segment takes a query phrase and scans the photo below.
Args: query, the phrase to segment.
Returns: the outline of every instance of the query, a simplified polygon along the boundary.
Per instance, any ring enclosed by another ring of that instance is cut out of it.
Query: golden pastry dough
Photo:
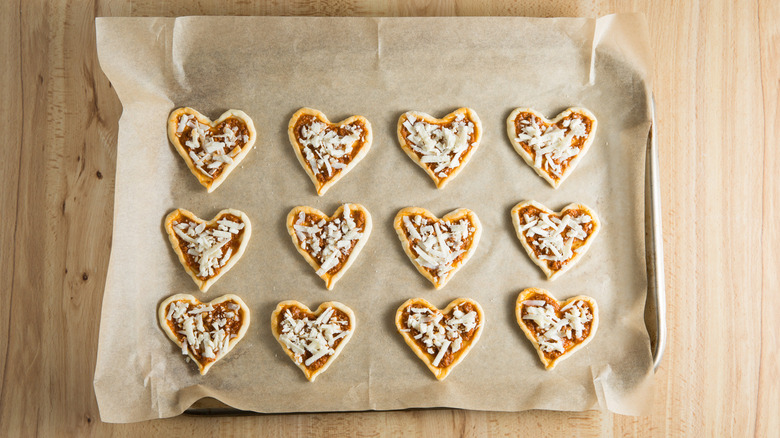
[[[198,365],[201,375],[205,375],[215,363],[225,357],[245,335],[250,325],[250,315],[249,308],[238,296],[230,294],[222,296],[204,304],[190,294],[177,294],[168,298],[161,303],[158,309],[158,320],[161,327],[168,337],[177,345]]]
[[[284,351],[303,372],[307,379],[312,382],[332,364],[349,341],[356,327],[356,319],[352,309],[340,303],[333,301],[322,303],[314,313],[305,305],[297,301],[289,300],[278,304],[271,317],[271,327],[273,335],[282,347]]]
[[[550,370],[554,368],[557,363],[567,358],[590,342],[595,335],[598,328],[598,306],[593,298],[581,295],[569,299],[562,303],[558,302],[547,290],[536,288],[529,288],[522,291],[517,298],[515,312],[517,321],[526,336],[530,340],[537,352],[539,357],[546,369]]]
[[[485,323],[485,318],[482,308],[475,300],[460,298],[453,301],[441,312],[429,302],[421,298],[412,298],[400,306],[396,313],[395,322],[397,329],[407,344],[425,364],[438,380],[443,380],[466,356],[479,339]],[[433,324],[433,330],[426,329]]]
[[[209,193],[215,190],[239,164],[253,147],[256,139],[256,132],[252,119],[242,111],[232,109],[225,112],[214,122],[199,112],[189,107],[175,109],[170,115],[167,126],[168,137],[193,174]],[[183,121],[184,116],[188,119]]]

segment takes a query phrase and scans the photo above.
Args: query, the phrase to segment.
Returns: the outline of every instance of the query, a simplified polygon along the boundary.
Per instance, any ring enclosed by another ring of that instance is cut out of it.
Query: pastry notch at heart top
[[[253,147],[256,139],[256,132],[252,119],[242,111],[232,109],[225,112],[214,122],[194,109],[186,107],[173,110],[168,120],[168,137],[193,174],[209,193],[215,190],[239,164]]]
[[[321,304],[314,313],[309,308],[297,301],[289,300],[278,304],[271,317],[271,328],[274,336],[280,344],[285,352],[304,373],[307,379],[313,382],[319,374],[324,372],[337,357],[349,341],[355,329],[356,323],[355,315],[349,307],[337,302],[326,302]]]
[[[517,298],[515,312],[517,321],[526,336],[532,343],[546,369],[552,370],[558,362],[564,360],[583,347],[594,337],[598,327],[598,306],[593,298],[585,296],[576,296],[560,304],[547,290],[536,288],[529,288],[522,291]]]
[[[317,275],[325,281],[328,290],[332,290],[337,281],[343,276],[357,257],[370,235],[372,228],[371,214],[361,204],[342,204],[330,218],[317,209],[305,206],[299,206],[292,209],[287,217],[286,223],[288,232],[297,250],[315,270]]]
[[[161,303],[158,309],[158,319],[161,327],[168,337],[182,349],[182,354],[188,355],[198,366],[202,375],[206,374],[211,366],[224,357],[243,338],[250,324],[250,312],[245,303],[236,295],[228,294],[204,304],[190,294],[177,294],[168,298]]]
[[[480,119],[475,111],[469,108],[460,108],[441,119],[437,119],[425,113],[412,111],[402,114],[397,125],[397,134],[399,143],[404,152],[431,177],[439,189],[444,188],[447,183],[461,172],[479,146],[482,134],[482,127]]]
[[[441,312],[429,302],[421,298],[414,298],[407,301],[398,308],[395,319],[397,329],[407,344],[426,365],[439,381],[445,379],[455,366],[462,361],[479,339],[485,322],[484,314],[481,307],[475,300],[460,298],[453,301]]]
[[[228,209],[222,210],[209,222],[204,221],[185,209],[176,209],[165,218],[164,227],[168,235],[169,240],[182,265],[198,286],[200,290],[204,292],[225,273],[229,271],[242,256],[251,236],[251,224],[246,214],[238,210]]]
[[[591,112],[583,108],[569,108],[550,121],[541,114],[530,108],[517,108],[507,118],[507,132],[509,139],[517,153],[543,178],[556,189],[572,173],[578,163],[587,152],[595,137],[597,121]]]
[[[541,268],[549,280],[553,280],[574,266],[587,251],[600,229],[600,222],[595,212],[583,204],[571,204],[567,206],[559,213],[555,213],[536,201],[525,201],[518,204],[512,209],[511,214],[517,236],[532,261]]]
[[[365,117],[356,115],[334,124],[320,111],[309,108],[302,108],[293,115],[288,125],[288,136],[299,162],[314,184],[318,195],[323,195],[332,186],[349,172],[368,152],[372,143],[372,132],[371,125]]]
[[[469,259],[476,250],[481,234],[481,224],[476,214],[470,210],[463,208],[452,211],[440,219],[424,208],[416,207],[408,207],[399,211],[394,220],[394,226],[406,254],[420,273],[435,285],[435,289],[441,289]]]

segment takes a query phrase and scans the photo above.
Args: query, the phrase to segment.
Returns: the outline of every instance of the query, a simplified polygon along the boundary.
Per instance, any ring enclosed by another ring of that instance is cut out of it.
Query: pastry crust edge
[[[334,185],[357,165],[368,153],[372,144],[373,136],[371,125],[366,117],[358,115],[353,115],[339,122],[335,123],[330,122],[326,115],[320,111],[312,108],[305,107],[298,110],[291,118],[288,124],[288,138],[294,150],[299,163],[313,183],[318,196],[324,195],[330,187]],[[366,139],[364,144],[349,164],[330,180],[324,183],[320,183],[313,171],[304,157],[296,136],[294,130],[295,125],[300,117],[305,115],[311,115],[332,126],[341,126],[348,125],[356,121],[361,122],[366,130]]]
[[[212,220],[206,221],[198,217],[186,209],[178,208],[166,216],[164,223],[164,227],[169,241],[181,264],[202,292],[206,292],[219,278],[230,270],[238,261],[243,255],[246,247],[251,237],[251,223],[248,217],[244,212],[233,209],[224,209],[217,213]],[[226,214],[230,214],[240,217],[245,225],[244,232],[240,245],[235,254],[233,254],[227,264],[221,268],[219,273],[215,276],[207,280],[201,280],[189,266],[186,258],[178,245],[179,241],[173,229],[173,220],[180,215],[186,217],[194,222],[199,223],[205,222],[207,226],[213,225]]]
[[[343,267],[334,275],[325,274],[319,277],[325,281],[327,290],[332,290],[336,283],[346,272],[350,267],[368,240],[372,230],[372,219],[368,210],[362,204],[355,204],[347,203],[339,206],[332,216],[328,217],[325,213],[315,208],[307,206],[295,206],[288,214],[286,220],[286,228],[296,249],[316,272],[320,269],[320,264],[306,251],[302,248],[297,235],[294,229],[294,225],[296,218],[301,211],[308,215],[313,215],[322,217],[330,221],[341,215],[345,205],[349,205],[351,210],[360,210],[365,216],[365,226],[362,237],[358,240],[354,248],[348,257]]]
[[[296,366],[301,369],[309,382],[314,382],[317,376],[326,371],[331,364],[340,354],[343,349],[350,340],[356,329],[357,325],[357,320],[353,311],[345,305],[339,302],[333,301],[322,302],[315,311],[310,310],[306,305],[295,300],[286,300],[277,304],[277,305],[271,316],[271,329],[274,337],[281,346],[283,350]],[[278,330],[279,317],[283,308],[288,306],[296,306],[307,312],[318,316],[328,307],[333,307],[347,314],[350,321],[351,328],[350,332],[346,335],[336,348],[334,352],[322,367],[315,371],[311,371],[302,363],[297,362],[293,353],[280,339],[281,334]]]
[[[485,322],[484,312],[479,303],[472,299],[468,298],[458,298],[452,301],[446,306],[444,310],[439,309],[423,298],[411,298],[402,304],[396,311],[395,322],[396,327],[406,343],[412,350],[423,362],[439,381],[444,380],[449,374],[468,354],[473,346],[479,341]],[[433,366],[432,362],[425,352],[417,345],[415,341],[408,333],[403,331],[404,327],[402,319],[403,311],[410,305],[417,304],[435,309],[443,314],[449,314],[452,309],[463,303],[470,303],[476,308],[480,323],[476,326],[474,336],[463,349],[463,353],[448,366],[442,368]]]
[[[397,125],[397,137],[401,148],[418,166],[422,168],[434,182],[438,190],[442,189],[463,170],[469,161],[471,156],[475,154],[480,144],[482,135],[482,126],[480,118],[473,109],[466,107],[461,107],[439,119],[423,112],[413,111],[407,111],[400,116]],[[450,174],[443,178],[439,177],[423,163],[420,160],[420,158],[408,144],[402,134],[402,130],[403,122],[407,119],[407,115],[414,115],[416,119],[422,119],[427,122],[436,124],[441,123],[448,123],[454,120],[458,114],[462,114],[475,124],[475,140],[472,147],[466,154],[461,156],[462,161]]]
[[[579,259],[583,257],[589,249],[593,241],[600,231],[601,223],[596,212],[583,204],[577,203],[572,203],[567,205],[557,212],[551,210],[542,204],[534,200],[520,202],[513,207],[511,211],[512,220],[516,235],[532,262],[538,266],[544,273],[549,281],[552,281],[566,272],[579,262]],[[564,211],[581,209],[587,212],[593,220],[594,224],[594,231],[586,238],[585,242],[575,254],[570,261],[559,270],[555,271],[551,270],[544,261],[537,258],[532,248],[527,242],[520,229],[521,225],[518,211],[526,206],[533,206],[545,212],[559,216],[562,216]]]
[[[552,370],[558,362],[566,359],[574,353],[588,344],[595,335],[599,326],[598,306],[595,300],[591,297],[583,295],[579,295],[562,302],[558,301],[549,291],[539,288],[525,288],[518,296],[515,306],[515,314],[516,320],[526,337],[530,340],[546,370]],[[535,336],[522,320],[522,302],[526,300],[529,296],[535,294],[543,294],[555,300],[559,305],[561,309],[573,301],[583,300],[589,303],[593,314],[593,318],[590,331],[588,335],[582,342],[560,356],[551,360],[544,355]]]
[[[253,121],[246,113],[240,110],[232,109],[227,110],[216,120],[212,122],[209,118],[198,111],[190,107],[180,107],[171,112],[168,119],[167,130],[169,140],[173,145],[179,154],[184,160],[192,174],[197,178],[200,184],[207,188],[207,192],[211,193],[225,181],[228,176],[240,163],[253,147],[255,143],[257,135]],[[178,124],[178,118],[183,114],[194,115],[198,121],[213,127],[230,117],[239,118],[245,123],[249,132],[249,139],[239,154],[233,158],[233,163],[225,166],[223,171],[218,177],[213,179],[202,174],[195,166],[187,151],[176,136]]]
[[[171,340],[181,349],[182,345],[167,323],[167,315],[165,310],[170,303],[183,300],[210,305],[232,300],[238,303],[241,309],[239,309],[242,321],[242,326],[237,334],[236,338],[229,340],[227,350],[213,361],[204,365],[199,362],[191,352],[189,348],[187,350],[188,355],[198,366],[201,375],[205,375],[212,366],[225,357],[244,336],[248,330],[251,320],[250,312],[248,307],[241,298],[233,294],[227,294],[216,298],[206,303],[189,294],[175,294],[165,299],[158,307],[158,321],[162,329],[168,337]]]
[[[471,210],[464,208],[459,208],[454,210],[439,218],[427,209],[419,207],[407,207],[400,210],[396,215],[393,224],[393,226],[402,244],[404,251],[409,259],[418,271],[433,284],[436,290],[442,289],[457,272],[468,262],[478,246],[482,231],[482,226],[476,214]],[[437,221],[447,220],[454,221],[464,217],[468,218],[470,222],[474,225],[475,231],[472,239],[472,243],[461,262],[458,266],[453,268],[442,280],[438,280],[426,269],[417,263],[411,249],[411,241],[407,238],[403,228],[403,216],[414,216],[415,215],[427,216]]]
[[[544,179],[556,190],[563,182],[575,169],[579,162],[586,154],[594,140],[597,129],[598,123],[594,114],[586,108],[578,107],[570,107],[560,113],[552,120],[548,119],[542,114],[531,108],[525,108],[523,107],[514,109],[507,118],[507,135],[514,149],[535,172]],[[515,129],[515,120],[520,113],[530,113],[541,119],[548,124],[555,124],[572,113],[576,113],[589,118],[592,122],[592,127],[588,137],[583,144],[582,150],[574,157],[567,168],[558,180],[553,179],[547,172],[535,166],[533,156],[524,149],[516,139],[517,133]]]

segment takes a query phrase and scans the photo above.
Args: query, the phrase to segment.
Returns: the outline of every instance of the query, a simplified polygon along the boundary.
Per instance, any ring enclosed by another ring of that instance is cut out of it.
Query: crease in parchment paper
[[[441,407],[503,411],[546,409],[577,411],[597,408],[634,415],[646,412],[652,392],[652,360],[643,311],[647,290],[644,254],[644,162],[649,121],[650,68],[646,26],[640,15],[628,14],[597,19],[491,17],[419,18],[182,17],[178,18],[100,18],[96,22],[99,61],[123,104],[118,139],[113,241],[104,296],[94,386],[103,422],[129,422],[177,415],[205,395],[237,408],[262,412],[319,412]],[[258,131],[257,145],[215,193],[205,193],[166,138],[166,120],[172,109],[188,105],[213,118],[230,108],[242,109],[253,118]],[[203,377],[160,330],[155,311],[162,299],[176,293],[190,293],[206,301],[227,293],[237,293],[249,305],[253,321],[244,339]],[[533,107],[551,117],[569,106],[586,106],[599,118],[599,130],[588,154],[559,190],[551,189],[514,151],[506,136],[506,116],[517,106]],[[253,222],[253,236],[242,259],[206,293],[199,292],[173,255],[161,224],[168,212],[181,206],[206,219],[227,206],[245,211]],[[475,299],[485,310],[486,325],[480,340],[445,380],[439,383],[403,341],[394,326],[395,309],[411,297],[423,297],[441,309],[459,296]],[[532,198],[556,210],[573,201],[595,208],[605,225],[597,240],[577,266],[555,282],[548,282],[518,243],[508,214],[513,204]],[[484,227],[475,255],[442,290],[435,291],[405,256],[391,223],[398,210],[410,206],[426,207],[439,217],[459,207],[474,209]],[[319,109],[335,121],[360,113],[372,123],[375,141],[366,157],[323,197],[318,197],[292,152],[285,130],[290,116],[303,105]],[[361,203],[371,212],[375,227],[364,249],[332,292],[294,250],[284,227],[284,217],[296,205],[309,205],[330,214],[343,202]],[[545,287],[561,300],[583,293],[597,299],[601,317],[599,333],[586,348],[547,372],[514,320],[513,305],[518,293],[526,287]],[[473,108],[482,119],[484,134],[480,148],[458,178],[441,191],[398,147],[395,130],[399,115],[411,109],[441,116],[461,106]],[[311,384],[281,350],[269,327],[270,314],[278,302],[293,298],[312,308],[332,299],[353,308],[358,320],[353,338],[326,372]]]

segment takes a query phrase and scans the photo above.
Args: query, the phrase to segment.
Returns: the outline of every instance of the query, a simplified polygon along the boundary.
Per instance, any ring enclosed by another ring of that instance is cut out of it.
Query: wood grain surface
[[[780,430],[780,266],[780,223],[774,215],[780,203],[780,61],[780,4],[777,0],[647,1],[417,1],[269,1],[255,4],[244,0],[82,1],[5,0],[0,3],[0,121],[10,133],[0,135],[2,188],[0,192],[0,355],[0,436],[128,435],[178,436],[194,430],[202,434],[320,435],[523,436],[547,435],[776,436]],[[122,107],[97,62],[94,21],[95,16],[263,15],[366,15],[389,16],[468,15],[593,16],[630,11],[644,12],[649,22],[654,54],[654,82],[660,137],[669,337],[665,358],[658,372],[651,416],[632,418],[601,412],[568,413],[541,411],[498,413],[440,409],[407,411],[202,418],[184,417],[126,425],[101,423],[92,387],[101,303],[109,255],[112,224],[117,124]]]

